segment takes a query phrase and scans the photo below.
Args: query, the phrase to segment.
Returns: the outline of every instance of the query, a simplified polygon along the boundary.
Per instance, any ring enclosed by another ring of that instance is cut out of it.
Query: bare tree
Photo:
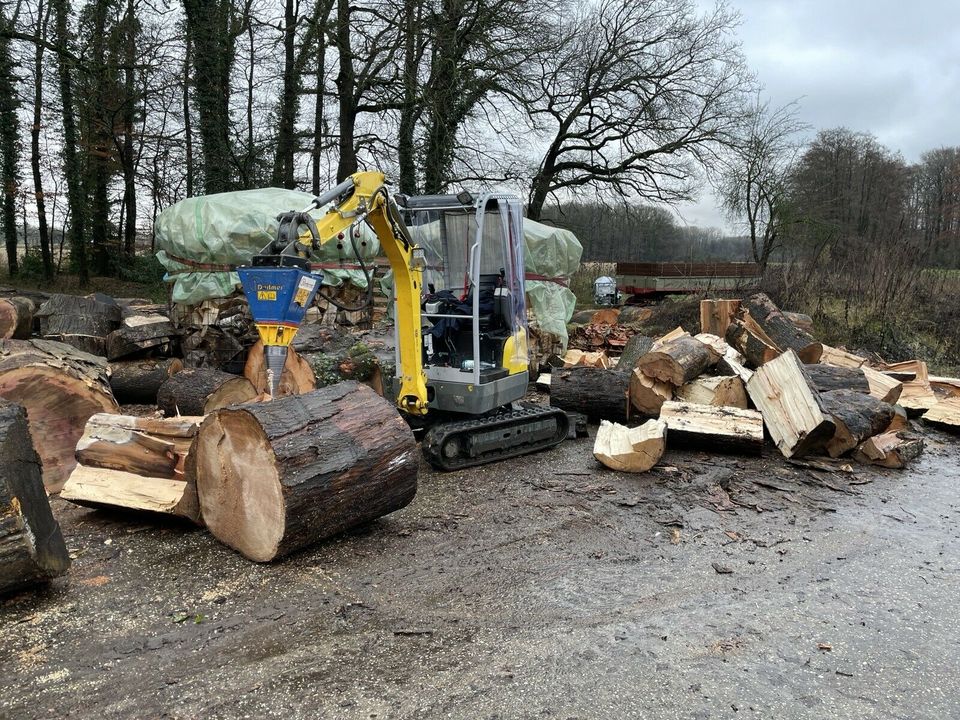
[[[20,175],[19,163],[20,159],[20,129],[18,115],[20,103],[18,89],[19,79],[15,73],[15,61],[12,54],[11,43],[4,33],[0,33],[0,178],[2,197],[2,211],[0,217],[3,226],[9,275],[17,275],[19,268],[17,252],[18,248],[18,237],[16,223],[16,204]],[[13,19],[7,17],[5,9],[0,5],[0,31],[7,31],[13,24]]]

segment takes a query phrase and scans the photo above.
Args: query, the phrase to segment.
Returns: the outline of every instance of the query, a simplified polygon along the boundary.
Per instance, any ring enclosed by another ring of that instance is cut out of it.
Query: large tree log
[[[668,401],[663,404],[659,418],[667,424],[671,445],[675,443],[698,449],[703,449],[760,454],[764,439],[762,418],[759,412],[738,408],[710,406],[684,402]]]
[[[630,373],[599,368],[578,366],[554,372],[550,390],[551,394],[550,402],[552,406],[582,413],[592,420],[604,419],[621,422],[627,420],[627,409]]]
[[[600,425],[596,437],[593,451],[595,458],[605,466],[616,471],[639,473],[649,470],[661,459],[665,450],[667,425],[659,420],[650,420],[637,428],[630,428],[603,420]]]
[[[727,328],[724,337],[727,343],[741,354],[750,366],[757,368],[779,356],[779,350],[767,342],[740,320],[734,320]]]
[[[667,382],[675,386],[680,386],[697,377],[719,360],[719,356],[709,346],[689,336],[682,336],[665,343],[656,350],[646,353],[637,363],[637,368],[646,375],[661,382]]]
[[[707,299],[700,302],[700,317],[701,333],[709,333],[721,337],[725,336],[727,328],[733,320],[740,308],[741,300],[715,299]]]
[[[35,314],[40,320],[40,334],[47,339],[61,341],[91,354],[103,356],[106,352],[106,336],[121,325],[122,313],[121,308],[113,302],[106,302],[92,296],[84,297],[56,294],[48,299]]]
[[[245,378],[209,368],[201,369],[186,369],[168,378],[159,389],[157,399],[158,406],[168,418],[177,415],[204,415],[228,405],[249,402],[259,395],[250,381]]]
[[[924,447],[924,441],[920,438],[905,432],[889,431],[867,439],[856,450],[854,457],[858,462],[890,468],[902,468],[920,456]]]
[[[31,435],[42,461],[44,483],[48,493],[58,492],[75,465],[74,451],[88,417],[99,412],[118,412],[119,408],[112,394],[107,376],[107,366],[105,360],[80,351],[69,345],[45,340],[19,341],[0,341],[0,396],[23,405],[27,411]]]
[[[33,330],[33,323],[36,307],[33,301],[24,297],[15,296],[13,297],[0,299],[0,338],[5,339],[11,338],[25,340],[31,337]]]
[[[673,398],[674,388],[670,383],[663,383],[642,373],[638,367],[631,373],[629,385],[629,393],[631,408],[643,415],[657,417],[664,402]]]
[[[821,364],[805,364],[804,370],[815,388],[822,393],[837,390],[850,390],[865,394],[870,394],[871,389],[867,378],[863,370],[859,368],[839,367]]]
[[[762,413],[763,421],[778,448],[785,457],[798,457],[823,446],[834,435],[834,424],[824,409],[820,395],[811,385],[795,352],[787,349],[783,354],[759,368],[747,384],[747,391],[755,407]]]
[[[129,325],[125,324],[121,327],[111,332],[106,339],[106,354],[109,361],[152,355],[167,356],[175,352],[179,337],[179,333],[168,320],[145,322]]]
[[[756,293],[744,299],[742,306],[762,329],[775,346],[782,350],[793,349],[804,363],[815,363],[819,361],[823,351],[822,345],[809,334],[791,323],[765,293]]]
[[[0,400],[0,594],[20,589],[65,573],[70,564],[70,559],[58,524],[52,514],[43,484],[39,458],[33,447],[25,409],[17,404]]]
[[[412,500],[416,492],[419,458],[413,433],[392,404],[367,387],[350,380],[306,394],[279,398],[271,402],[217,410],[201,424],[196,443],[197,480],[202,516],[214,536],[256,562],[271,561],[320,540],[402,508]]]
[[[879,399],[892,404],[898,402],[903,390],[903,383],[885,374],[864,365],[860,370],[864,375],[867,380],[869,388],[869,394]]]
[[[175,358],[144,358],[139,360],[121,361],[110,363],[110,385],[118,402],[128,404],[156,404],[160,387],[173,375],[183,370],[183,362]]]
[[[736,375],[729,376],[704,376],[694,379],[676,390],[677,399],[690,403],[707,405],[733,407],[747,410],[748,402],[743,381]]]
[[[869,395],[849,390],[835,390],[821,393],[824,409],[832,416],[835,426],[834,436],[827,442],[826,449],[830,457],[838,457],[852,450],[864,440],[885,430],[893,419],[895,412],[892,406]]]
[[[289,346],[283,370],[281,374],[278,397],[309,392],[316,388],[316,376],[309,362],[298,354],[293,348]],[[270,392],[271,388],[269,383],[262,340],[258,340],[249,350],[244,369],[244,375],[253,385],[258,395]]]

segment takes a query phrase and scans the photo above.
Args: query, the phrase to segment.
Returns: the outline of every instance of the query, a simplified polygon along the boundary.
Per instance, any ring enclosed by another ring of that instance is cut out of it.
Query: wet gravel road
[[[272,566],[250,564],[203,532],[178,523],[79,509],[57,499],[53,504],[75,559],[70,575],[39,594],[16,595],[0,604],[0,717],[7,718],[560,718],[960,718],[960,441],[934,433],[922,461],[906,472],[788,465],[772,450],[763,459],[670,452],[664,466],[642,477],[602,471],[590,455],[591,440],[577,440],[545,454],[448,475],[424,470],[416,501],[399,513]]]

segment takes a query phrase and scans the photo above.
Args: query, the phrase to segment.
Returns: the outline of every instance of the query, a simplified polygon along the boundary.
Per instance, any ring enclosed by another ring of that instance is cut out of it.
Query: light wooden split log
[[[920,456],[924,448],[924,440],[908,433],[892,431],[883,433],[867,439],[856,450],[854,457],[858,462],[890,468],[902,468]]]
[[[637,366],[644,374],[661,382],[668,382],[675,386],[679,386],[697,377],[710,367],[716,364],[719,358],[712,348],[693,338],[685,335],[666,342],[657,349],[647,353],[638,361]]]
[[[628,395],[631,373],[592,367],[582,367],[578,366],[553,372],[550,390],[550,406],[582,413],[592,420],[604,419],[621,422],[627,420],[628,408]]]
[[[813,329],[813,319],[809,315],[802,313],[787,311],[782,311],[784,317],[797,327],[807,333],[812,333]]]
[[[158,322],[142,322],[131,326],[125,325],[111,332],[106,338],[106,353],[108,360],[112,361],[150,355],[157,355],[166,356],[171,354],[175,349],[179,339],[179,333],[168,320],[162,320]]]
[[[407,506],[416,493],[419,455],[412,431],[393,406],[369,388],[350,380],[309,393],[216,411],[201,424],[194,453],[197,465],[197,481],[202,515],[213,536],[259,563],[274,560],[308,545]]]
[[[743,366],[744,358],[735,348],[728,346],[728,349],[715,368],[717,372],[723,375],[734,375],[740,378],[744,385],[749,382],[753,375],[753,371]]]
[[[629,392],[631,407],[641,414],[655,417],[659,415],[663,402],[673,399],[674,387],[669,383],[661,382],[647,376],[639,368],[632,371],[630,377]]]
[[[858,368],[862,367],[867,363],[867,359],[853,354],[846,351],[822,344],[823,351],[819,362],[823,364],[831,365],[839,367]]]
[[[35,451],[28,426],[27,413],[21,405],[0,400],[0,595],[44,582],[65,572],[71,563],[59,525],[52,514],[41,476],[40,458]]]
[[[233,404],[248,402],[257,397],[256,389],[248,379],[217,370],[204,368],[205,369],[186,369],[170,377],[158,390],[157,404],[167,417],[179,415],[205,415],[217,409]]]
[[[727,342],[723,338],[710,333],[699,333],[693,337],[712,349],[718,360],[728,354],[731,349]]]
[[[600,425],[596,437],[593,451],[595,458],[605,466],[616,471],[639,473],[651,469],[662,457],[665,450],[667,425],[659,420],[650,420],[637,428],[630,428],[603,420]]]
[[[202,525],[195,484],[180,478],[163,478],[148,476],[123,471],[77,465],[64,487],[60,497],[81,506],[102,509],[121,509],[159,513],[178,516]]]
[[[884,372],[893,376],[904,373],[913,373],[912,379],[903,381],[901,393],[897,402],[912,416],[919,416],[937,404],[938,399],[932,389],[929,379],[927,363],[917,360],[889,364],[885,366]]]
[[[892,404],[897,403],[902,393],[903,387],[902,382],[865,365],[860,368],[868,382],[869,390],[869,394],[879,399]]]
[[[677,399],[686,402],[707,405],[733,407],[747,410],[748,403],[744,385],[741,379],[735,375],[731,376],[702,376],[687,383],[677,389],[676,394]]]
[[[804,369],[815,388],[822,393],[835,390],[850,390],[865,394],[870,394],[871,388],[867,378],[863,370],[858,368],[839,367],[821,364],[805,364]]]
[[[563,358],[563,363],[565,368],[578,367],[591,367],[605,369],[609,367],[609,359],[604,351],[598,351],[588,352],[577,349],[568,349]]]
[[[757,454],[761,453],[764,439],[763,420],[759,412],[738,408],[710,406],[684,402],[668,401],[661,408],[660,419],[667,424],[671,444],[678,443],[692,448]]]
[[[654,340],[651,350],[658,350],[664,345],[672,341],[682,337],[689,337],[690,335],[682,326],[678,326],[677,328]]]
[[[728,299],[709,299],[700,301],[700,320],[701,332],[723,337],[727,328],[739,311],[741,303],[739,299],[732,300]]]
[[[954,430],[960,429],[960,397],[953,397],[939,402],[925,412],[922,418],[924,422],[928,422],[943,427]]]
[[[742,320],[734,320],[728,327],[724,337],[727,343],[744,357],[747,364],[753,367],[757,368],[779,356],[779,349],[765,341],[762,337],[752,330]]]
[[[825,412],[818,392],[812,388],[798,357],[793,350],[787,350],[783,354],[760,367],[747,384],[747,392],[754,405],[762,414],[764,423],[778,448],[785,457],[798,457],[821,447],[834,435],[834,423]]]
[[[76,448],[76,458],[84,466],[118,470],[159,478],[176,478],[183,473],[184,462],[202,417],[184,416],[169,418],[154,418],[107,414],[95,414],[88,420]]]
[[[293,348],[289,346],[280,381],[278,396],[284,396],[309,392],[316,388],[316,376],[309,362],[298,354]],[[263,341],[259,340],[250,348],[244,368],[244,375],[253,385],[258,395],[270,392],[270,387],[264,353]]]
[[[750,317],[761,327],[774,346],[782,350],[793,349],[803,363],[817,363],[822,355],[822,345],[814,339],[811,335],[789,321],[765,293],[755,293],[742,300],[742,308],[749,312]]]
[[[0,340],[0,396],[26,407],[30,430],[43,466],[44,485],[49,493],[58,492],[76,464],[74,451],[88,418],[95,413],[120,411],[108,382],[106,361],[78,350],[70,345],[44,340]]]
[[[826,444],[827,453],[832,457],[836,458],[854,449],[863,441],[884,431],[889,425],[896,413],[892,406],[869,395],[849,390],[835,390],[821,393],[824,409],[833,417],[835,428],[833,436]]]
[[[960,379],[940,376],[929,376],[928,379],[932,389],[937,396],[943,399],[954,397],[960,397]]]
[[[183,362],[176,358],[144,358],[137,360],[119,361],[110,363],[110,385],[118,402],[128,404],[156,404],[160,387],[173,375],[183,370]]]
[[[0,299],[0,338],[5,339],[11,338],[24,340],[30,338],[33,330],[34,315],[36,307],[33,301],[28,298],[16,296]]]
[[[890,423],[884,431],[885,432],[890,432],[902,430],[911,430],[911,425],[908,416],[904,408],[899,405],[893,405],[894,413],[895,413]]]

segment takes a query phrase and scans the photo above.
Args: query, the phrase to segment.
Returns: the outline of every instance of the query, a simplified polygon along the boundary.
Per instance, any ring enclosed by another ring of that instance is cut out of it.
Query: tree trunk
[[[400,509],[412,500],[416,492],[419,459],[414,435],[393,406],[366,387],[353,382],[345,382],[303,395],[276,399],[272,402],[219,410],[204,421],[198,434],[196,448],[198,490],[203,518],[215,537],[258,563],[272,561],[318,541]]]
[[[178,415],[194,416],[205,415],[215,410],[229,405],[249,402],[258,395],[250,381],[245,378],[217,370],[205,369],[187,369],[173,375],[160,386],[157,398],[158,406],[168,418]]]
[[[836,367],[820,364],[805,364],[804,369],[815,388],[822,393],[837,390],[849,390],[869,395],[871,391],[870,385],[863,370],[858,368]]]
[[[2,195],[2,221],[6,252],[8,271],[11,276],[17,275],[19,270],[16,202],[19,186],[20,143],[18,78],[15,73],[15,67],[9,39],[5,34],[9,23],[4,9],[0,7],[0,195]]]
[[[295,10],[296,0],[285,0],[283,41],[284,61],[281,92],[278,102],[276,148],[272,176],[272,183],[274,187],[294,188],[294,156],[296,148],[296,123],[299,107],[299,80],[295,66],[296,36],[298,20]]]
[[[183,370],[183,362],[178,359],[163,359],[143,358],[143,359],[110,363],[110,385],[117,401],[123,404],[156,404],[160,387],[173,375]]]
[[[298,355],[294,348],[288,347],[287,356],[281,376],[277,397],[302,394],[313,391],[316,387],[316,379],[315,374],[308,361]],[[271,392],[271,388],[268,379],[266,363],[264,357],[264,347],[262,341],[258,340],[256,344],[249,349],[244,371],[244,375],[253,385],[258,395]]]
[[[818,363],[822,354],[822,345],[806,332],[789,321],[765,293],[756,293],[743,300],[742,307],[762,329],[775,346],[781,350],[793,349],[803,363]]]
[[[134,129],[136,101],[135,76],[137,37],[137,22],[135,12],[135,0],[127,0],[126,6],[124,44],[125,67],[123,71],[124,77],[124,103],[122,115],[123,129],[122,166],[124,185],[123,205],[125,217],[123,243],[123,253],[128,258],[134,257],[136,248],[137,203],[135,182],[136,178],[136,161],[134,147]]]
[[[659,418],[666,423],[670,442],[700,450],[711,450],[760,454],[764,442],[763,419],[760,413],[752,410],[704,405],[684,402],[670,401],[664,403]]]
[[[339,58],[339,72],[336,79],[337,93],[339,105],[339,137],[338,141],[339,157],[337,172],[337,181],[341,182],[358,170],[358,163],[354,141],[355,126],[357,117],[356,102],[356,77],[353,63],[354,57],[351,46],[351,30],[350,25],[351,15],[350,0],[337,0],[336,39]]]
[[[70,564],[70,558],[59,526],[52,514],[42,481],[40,459],[34,449],[24,408],[14,403],[0,401],[0,594],[4,594],[48,580],[66,572]]]
[[[184,124],[185,160],[186,197],[194,197],[194,170],[193,141],[190,104],[190,78],[191,74],[192,48],[189,32],[184,32],[185,52],[184,51],[182,86],[182,108]]]
[[[40,333],[44,338],[64,342],[91,354],[102,356],[106,354],[106,337],[120,325],[122,312],[118,305],[99,301],[92,297],[83,297],[68,295],[54,294],[40,308],[36,314],[40,322]]]
[[[110,389],[105,360],[80,352],[66,344],[41,340],[24,341],[0,340],[0,397],[22,404],[27,409],[30,428],[43,464],[44,483],[49,493],[57,493],[76,463],[74,451],[88,417],[98,412],[116,413],[119,409]]]
[[[152,355],[171,355],[176,349],[179,333],[169,321],[164,320],[159,322],[152,322],[130,326],[126,324],[110,333],[106,338],[106,355],[109,361]]]
[[[48,226],[41,168],[40,141],[43,101],[43,62],[44,46],[42,42],[36,42],[34,50],[34,80],[33,119],[31,127],[31,166],[34,183],[34,194],[36,205],[38,230],[44,279],[49,281],[53,278],[54,270]],[[49,5],[45,8],[42,0],[37,5],[37,16],[36,35],[42,39],[46,39],[49,14]]]
[[[554,377],[551,381],[551,406],[563,409],[582,413],[592,420],[603,419],[620,422],[626,421],[628,412],[630,374],[613,370],[578,366],[553,373]]]
[[[705,344],[689,336],[683,336],[665,343],[656,350],[647,353],[639,359],[637,366],[643,373],[661,382],[667,382],[675,386],[680,386],[697,377],[719,360],[718,356]]]
[[[600,425],[595,440],[593,452],[595,458],[605,466],[615,471],[639,473],[649,470],[662,458],[665,450],[667,426],[660,420],[650,420],[637,428],[630,428],[603,420]]]
[[[312,166],[312,192],[315,196],[321,194],[321,161],[326,131],[324,112],[326,77],[326,60],[327,38],[326,27],[334,0],[323,0],[323,4],[318,2],[315,20],[319,27],[316,42],[316,99],[314,111],[313,144],[311,156]]]
[[[420,43],[420,9],[423,4],[415,0],[403,0],[403,38],[404,48],[403,81],[403,104],[400,111],[398,134],[399,189],[402,194],[416,195],[418,190],[416,163],[415,128],[421,112],[421,106],[418,100],[419,91],[418,74],[420,59],[419,47]]]
[[[0,300],[0,338],[5,339],[12,338],[22,340],[28,339],[32,336],[34,314],[36,307],[31,299],[23,297],[11,297]]]
[[[801,330],[808,333],[812,333],[813,329],[813,320],[809,315],[801,313],[786,311],[782,311],[785,318]]]
[[[824,408],[833,418],[835,429],[832,439],[828,441],[826,448],[829,455],[836,458],[852,450],[869,437],[882,433],[889,425],[895,414],[893,407],[869,395],[849,390],[834,390],[821,393]]]

